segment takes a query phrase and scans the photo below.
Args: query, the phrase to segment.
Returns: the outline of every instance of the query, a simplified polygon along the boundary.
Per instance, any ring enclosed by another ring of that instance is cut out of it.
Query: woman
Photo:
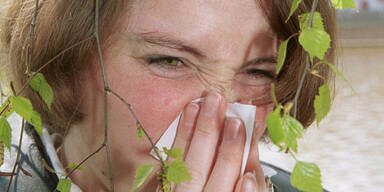
[[[274,107],[268,96],[271,82],[276,82],[279,102],[291,101],[297,89],[299,79],[304,67],[304,53],[297,41],[291,41],[287,55],[287,62],[279,76],[275,77],[274,73],[278,46],[280,42],[298,31],[298,15],[309,11],[311,3],[305,1],[287,23],[283,23],[288,15],[291,2],[281,1],[244,0],[202,1],[179,0],[101,1],[99,17],[101,43],[105,66],[105,74],[111,88],[132,105],[136,115],[153,140],[157,141],[176,116],[183,111],[174,147],[181,147],[184,152],[184,158],[192,179],[175,187],[175,191],[264,191],[266,185],[258,157],[257,145],[265,133],[267,115]],[[42,72],[54,90],[55,96],[52,109],[48,110],[38,95],[29,90],[24,93],[31,99],[35,107],[43,116],[44,125],[50,134],[61,135],[61,139],[54,141],[60,162],[66,167],[71,162],[79,162],[99,147],[104,142],[104,89],[95,39],[90,39],[72,48],[49,65],[44,68]],[[46,1],[41,1],[36,22],[32,59],[30,65],[31,72],[36,70],[63,50],[91,36],[94,28],[94,1],[69,0],[65,1]],[[136,168],[142,165],[156,163],[148,154],[151,148],[146,139],[137,140],[135,132],[136,128],[135,121],[125,106],[116,97],[108,96],[108,107],[109,142],[115,191],[127,191],[132,184]],[[34,0],[14,1],[8,12],[8,20],[3,26],[2,34],[4,46],[8,51],[14,81],[18,88],[25,82],[25,49],[29,43],[30,23],[34,10]],[[84,191],[109,191],[108,169],[106,153],[101,151],[87,161],[83,170],[74,172],[69,178]],[[240,119],[225,117],[226,104],[235,102],[257,105],[255,130],[245,176],[239,177],[242,152],[245,140],[245,130]],[[321,82],[317,77],[307,76],[300,99],[297,118],[307,127],[313,120],[313,99]],[[320,1],[317,9],[323,16],[326,29],[334,39],[334,14],[328,2]],[[155,174],[140,190],[145,191],[155,191],[158,185]],[[199,97],[206,98],[201,105],[190,102]],[[328,77],[328,69],[320,69],[322,77]],[[329,60],[333,60],[333,52],[331,48],[327,56]],[[49,158],[40,155],[49,163]]]

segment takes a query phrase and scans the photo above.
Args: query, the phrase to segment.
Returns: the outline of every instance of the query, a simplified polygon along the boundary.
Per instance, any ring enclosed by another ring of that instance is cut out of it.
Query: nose
[[[238,92],[236,90],[234,86],[233,78],[229,80],[227,80],[217,81],[217,78],[214,82],[213,80],[210,81],[206,79],[203,81],[205,86],[205,89],[208,90],[213,90],[217,92],[221,95],[226,99],[227,103],[236,103],[234,102],[245,104],[250,104],[252,103],[252,99],[247,99],[241,96],[242,95]]]

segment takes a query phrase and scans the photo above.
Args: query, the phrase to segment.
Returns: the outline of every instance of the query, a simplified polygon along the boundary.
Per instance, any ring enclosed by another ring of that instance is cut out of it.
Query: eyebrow
[[[269,56],[267,57],[259,57],[251,60],[245,63],[242,67],[244,68],[248,66],[254,65],[267,64],[276,65],[277,63],[277,57],[275,56]]]
[[[135,35],[139,37],[139,39],[140,39],[148,43],[161,46],[179,50],[180,51],[189,53],[200,59],[205,59],[208,57],[207,56],[203,54],[200,50],[188,44],[184,41],[173,37],[168,36],[168,35],[155,32],[148,32],[146,33],[136,33]]]

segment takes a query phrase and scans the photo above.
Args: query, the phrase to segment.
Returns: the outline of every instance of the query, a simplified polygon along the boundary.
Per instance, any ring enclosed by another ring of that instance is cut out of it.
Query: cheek
[[[110,72],[111,76],[109,80],[111,88],[121,96],[129,103],[130,103],[137,117],[144,127],[155,140],[156,141],[170,124],[177,116],[188,102],[201,95],[201,90],[199,85],[193,80],[177,80],[160,78],[152,75],[146,71],[140,66],[133,64],[129,66],[129,70],[125,70],[121,67],[112,68]],[[135,126],[134,122],[126,122],[129,121],[133,121],[132,117],[127,118],[127,116],[131,116],[127,108],[118,100],[116,99],[111,102],[111,116],[115,118],[114,120],[121,123],[124,122],[130,123],[129,127]],[[131,133],[135,133],[135,129],[130,129]]]

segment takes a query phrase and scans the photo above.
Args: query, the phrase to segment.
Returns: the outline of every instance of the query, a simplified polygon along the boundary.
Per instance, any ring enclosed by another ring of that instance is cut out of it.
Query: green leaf
[[[143,135],[143,129],[140,123],[138,121],[136,125],[137,127],[137,135],[138,139],[141,139]]]
[[[32,114],[31,118],[29,120],[27,119],[28,122],[32,125],[33,125],[34,128],[41,137],[42,133],[42,121],[39,113],[35,111],[33,111]]]
[[[316,164],[307,162],[297,161],[297,162],[291,176],[291,184],[300,190],[310,192],[322,192],[321,175],[320,170]]]
[[[152,170],[155,167],[152,165],[143,165],[145,166],[140,166],[136,171],[136,175],[134,181],[134,183],[130,190],[131,192],[139,188],[145,181],[150,174]]]
[[[319,94],[315,97],[314,104],[315,111],[317,123],[317,126],[319,126],[319,124],[323,118],[327,115],[331,108],[331,100],[330,91],[327,83],[326,83],[320,87],[319,90]]]
[[[340,77],[348,84],[353,91],[354,92],[356,92],[353,87],[352,85],[344,75],[336,66],[328,62],[324,61],[320,61],[320,63],[323,63],[328,65],[328,67]]]
[[[298,121],[292,117],[286,114],[286,115],[283,116],[282,120],[283,128],[285,132],[285,142],[286,146],[292,149],[296,152],[297,152],[297,138],[301,138],[302,134],[302,132],[304,129],[303,125]]]
[[[286,56],[286,51],[288,43],[291,37],[281,43],[280,48],[279,46],[277,61],[276,70],[276,74],[280,74],[279,73],[281,70],[284,64]]]
[[[274,144],[278,145],[279,143],[283,142],[285,137],[284,132],[283,125],[282,127],[281,112],[281,106],[277,106],[275,110],[267,116],[267,124],[268,132],[269,136]]]
[[[331,0],[332,4],[335,9],[344,9],[349,8],[357,10],[356,6],[353,0]]]
[[[329,34],[323,30],[318,29],[314,28],[307,28],[301,32],[299,38],[299,42],[302,46],[311,56],[311,57],[315,56],[319,58],[319,59],[323,59],[326,52],[330,46],[331,39],[330,38]]]
[[[56,188],[56,190],[60,191],[61,192],[70,192],[71,186],[71,180],[67,179],[60,179]]]
[[[324,30],[324,27],[321,15],[319,12],[315,12],[313,18],[312,23],[312,27],[310,28],[321,29],[319,30]],[[299,16],[299,23],[301,31],[306,30],[304,29],[308,28],[308,23],[310,19],[310,13],[304,13]]]
[[[6,98],[8,99],[4,101],[6,102],[3,102],[0,108],[0,112],[3,111],[4,111],[3,114],[4,117],[7,118],[11,115],[14,111],[12,107],[10,107],[9,98]]]
[[[31,118],[33,111],[33,107],[30,101],[26,98],[19,96],[12,96],[10,99],[12,107],[15,111],[18,114],[25,119],[31,119]]]
[[[4,162],[4,144],[1,140],[0,142],[0,166],[2,166]]]
[[[287,22],[294,12],[295,12],[299,5],[302,1],[303,0],[294,0],[292,3],[292,4],[289,15],[285,22]]]
[[[83,168],[82,166],[77,167],[78,165],[73,162],[70,162],[66,168],[73,169],[77,168],[75,169],[80,170],[84,169]]]
[[[8,122],[4,117],[0,117],[0,141],[2,141],[5,145],[9,151],[11,151],[10,146],[11,148],[11,142],[12,136],[11,134],[12,130]]]
[[[166,174],[166,176],[167,180],[176,183],[180,183],[188,180],[192,178],[191,177],[184,162],[180,160],[176,160],[169,164]]]
[[[174,158],[175,159],[181,160],[182,156],[182,149],[177,147],[178,148],[173,148],[170,150],[168,150],[165,146],[163,149],[166,154],[170,157]]]
[[[41,118],[39,113],[33,110],[33,107],[30,101],[26,98],[19,96],[12,96],[10,99],[11,104],[14,111],[27,121],[29,123],[34,126],[35,129],[39,135],[42,135],[42,123]]]
[[[46,81],[46,80],[43,74],[42,73],[37,73],[31,80],[30,82],[30,86],[36,91],[38,92],[40,96],[44,101],[47,105],[50,110],[51,106],[53,99],[53,95],[54,97],[53,91],[51,87]]]

